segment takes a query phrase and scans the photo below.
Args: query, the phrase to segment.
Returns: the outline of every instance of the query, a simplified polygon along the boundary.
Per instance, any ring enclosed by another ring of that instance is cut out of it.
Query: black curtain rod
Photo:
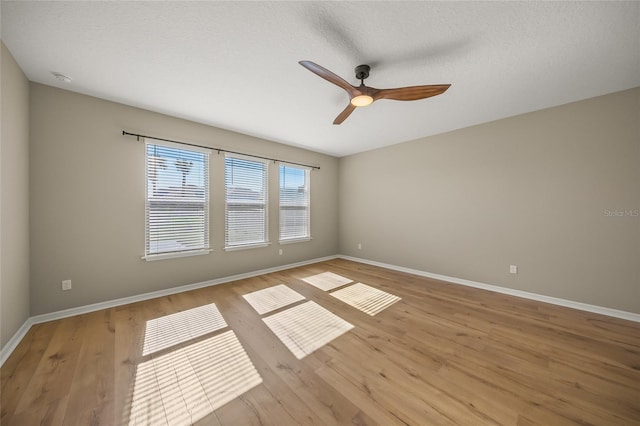
[[[138,141],[141,137],[143,138],[147,138],[179,144],[196,147],[208,149],[213,151],[222,152],[241,155],[276,162],[286,163],[306,167],[317,170],[321,170],[319,166],[315,166],[272,158],[238,152],[225,149],[215,148],[207,146],[201,145],[180,141],[139,134],[127,132],[123,130],[122,133],[125,136],[135,136]]]

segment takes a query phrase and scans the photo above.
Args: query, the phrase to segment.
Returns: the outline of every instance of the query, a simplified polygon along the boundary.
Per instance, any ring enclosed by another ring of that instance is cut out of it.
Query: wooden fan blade
[[[449,83],[444,85],[432,85],[414,86],[390,89],[380,89],[372,95],[374,100],[385,99],[408,101],[423,99],[439,95],[445,92],[451,85]]]
[[[319,65],[311,61],[299,61],[299,64],[306,68],[317,75],[330,82],[342,88],[347,91],[350,96],[350,98],[356,96],[361,93],[353,86],[343,79],[334,73]]]
[[[334,125],[338,125],[342,123],[357,107],[349,103],[347,107],[337,116],[333,123]]]

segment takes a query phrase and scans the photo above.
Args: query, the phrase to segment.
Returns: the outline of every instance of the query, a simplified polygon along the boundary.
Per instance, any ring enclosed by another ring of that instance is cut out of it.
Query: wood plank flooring
[[[339,259],[100,311],[33,326],[0,371],[1,391],[0,425],[16,425],[263,425],[640,425],[640,324],[424,278]],[[299,360],[269,328],[262,319],[311,301],[323,308],[316,318],[289,318],[284,325],[290,343],[320,337],[300,334],[298,327],[316,321],[321,330],[325,309],[354,327]],[[329,272],[402,298],[373,316],[355,308],[302,279]],[[305,298],[261,315],[241,296],[246,294],[283,284]],[[210,333],[191,309],[206,305],[212,312],[217,309],[225,321]],[[161,327],[147,328],[147,321],[163,317],[176,318]],[[148,341],[151,331],[157,348],[150,354]],[[165,337],[168,347],[158,346]]]

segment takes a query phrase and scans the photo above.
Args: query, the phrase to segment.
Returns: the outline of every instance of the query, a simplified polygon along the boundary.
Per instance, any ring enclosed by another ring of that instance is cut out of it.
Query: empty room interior
[[[1,1],[0,268],[0,425],[640,425],[640,2],[179,2]]]

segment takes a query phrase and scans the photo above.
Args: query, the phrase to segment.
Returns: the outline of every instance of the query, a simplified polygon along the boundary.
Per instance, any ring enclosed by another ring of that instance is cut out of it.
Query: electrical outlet
[[[279,255],[283,255],[283,249],[279,249],[278,253]]]
[[[517,265],[510,265],[510,273],[513,274],[517,274],[518,272],[518,270]]]
[[[360,243],[358,243],[358,249],[361,250],[362,248],[362,244]]]
[[[64,291],[71,290],[72,288],[72,281],[70,280],[63,280],[62,283],[62,290]]]

